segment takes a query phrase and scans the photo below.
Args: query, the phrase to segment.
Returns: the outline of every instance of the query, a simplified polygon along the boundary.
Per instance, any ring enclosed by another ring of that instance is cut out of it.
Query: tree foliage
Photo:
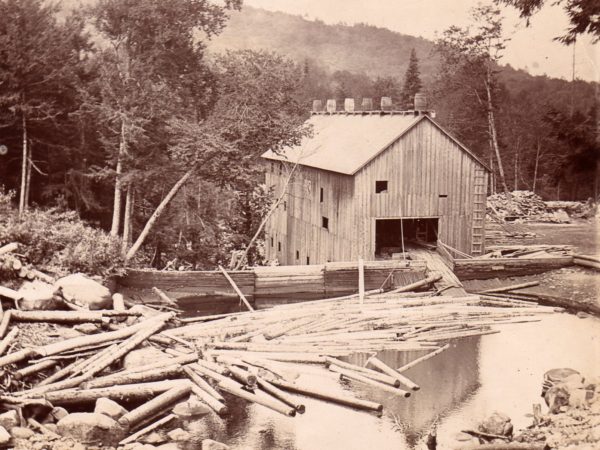
[[[419,62],[415,51],[413,48],[411,51],[408,69],[405,74],[401,95],[401,101],[404,109],[412,109],[413,101],[416,94],[421,90],[422,86],[420,75]]]
[[[600,3],[596,0],[555,0],[551,4],[562,6],[570,22],[570,26],[566,34],[558,37],[556,39],[566,44],[574,43],[578,36],[584,34],[590,34],[593,38],[593,40],[596,44],[600,39]],[[540,10],[548,3],[546,0],[495,0],[496,2],[512,6],[519,10],[521,17],[526,18],[528,24],[531,17]]]

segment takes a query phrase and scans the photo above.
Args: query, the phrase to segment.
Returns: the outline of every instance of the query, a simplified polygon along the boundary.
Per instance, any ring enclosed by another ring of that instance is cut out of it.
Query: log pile
[[[502,245],[488,246],[486,247],[487,253],[478,258],[519,258],[523,259],[536,258],[546,258],[554,256],[573,256],[573,248],[569,245],[559,245],[533,244],[531,245]]]
[[[489,196],[487,200],[487,215],[491,220],[501,222],[518,220],[542,222],[555,223],[570,223],[570,213],[577,218],[593,216],[593,208],[582,203],[574,202],[544,202],[541,197],[530,191],[522,190],[518,190],[507,193],[499,193]]]
[[[170,426],[181,404],[199,404],[216,417],[227,414],[229,400],[233,395],[290,417],[306,412],[302,398],[306,396],[379,414],[384,406],[371,400],[347,394],[342,395],[306,385],[294,375],[319,366],[324,374],[361,385],[368,385],[401,398],[419,394],[419,383],[403,374],[406,370],[444,351],[451,340],[499,332],[501,324],[538,320],[537,315],[555,311],[532,303],[496,297],[492,300],[475,295],[454,298],[434,297],[429,293],[397,293],[376,291],[366,291],[362,300],[353,296],[278,306],[265,310],[182,319],[174,312],[162,312],[148,307],[127,309],[128,302],[117,302],[119,310],[79,311],[22,311],[6,309],[0,322],[0,364],[6,389],[0,397],[3,407],[19,411],[22,423],[37,432],[44,428],[55,434],[68,433],[67,422],[98,408],[99,402],[113,401],[121,405],[121,414],[110,419],[118,432],[112,432],[112,446],[123,445],[159,427]],[[30,345],[21,337],[30,326],[41,323],[64,324],[86,324],[87,334]],[[376,356],[380,350],[412,351],[425,350],[427,354],[402,367],[391,367]],[[152,348],[164,355],[133,367],[124,367],[124,361],[132,352]],[[352,364],[344,359],[352,353],[367,353],[371,355],[364,367]],[[43,417],[26,417],[31,404],[44,405],[48,413]],[[51,415],[58,407],[66,415],[53,427]],[[11,298],[3,297],[5,305],[10,305]]]

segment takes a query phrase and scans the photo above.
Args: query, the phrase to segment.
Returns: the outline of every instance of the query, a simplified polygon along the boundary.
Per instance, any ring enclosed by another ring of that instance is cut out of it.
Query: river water
[[[299,396],[306,408],[305,414],[291,418],[227,395],[231,413],[224,419],[211,415],[188,427],[199,438],[211,438],[228,444],[233,449],[339,450],[390,449],[425,449],[424,440],[433,424],[437,424],[438,446],[440,450],[459,448],[462,444],[455,439],[460,430],[476,428],[478,422],[495,411],[503,412],[511,418],[516,431],[531,424],[532,404],[544,402],[540,396],[543,374],[551,368],[568,367],[578,370],[585,376],[600,375],[600,319],[589,317],[583,319],[565,312],[551,315],[542,315],[539,322],[497,326],[501,333],[452,341],[450,349],[404,373],[422,388],[407,399],[354,382],[342,382],[332,373],[319,366],[297,366],[300,383],[326,389],[333,393],[348,394],[382,403],[385,407],[381,416]],[[538,235],[536,243],[573,244],[577,252],[588,254],[600,254],[600,238],[597,224],[589,222],[562,226],[530,225]],[[597,274],[584,269],[568,268],[534,277],[549,294],[570,296],[596,296]],[[217,299],[213,302],[191,298],[179,301],[189,316],[245,310],[236,299]],[[424,352],[386,352],[377,355],[391,367],[399,367],[421,356]],[[356,364],[364,364],[369,355],[357,354],[345,359]]]
[[[407,399],[354,382],[341,381],[332,373],[319,366],[296,366],[299,372],[298,382],[341,394],[346,393],[382,403],[385,409],[380,416],[300,396],[307,413],[291,418],[232,397],[226,398],[232,412],[225,418],[209,417],[190,425],[189,429],[199,436],[224,442],[234,449],[278,449],[301,450],[332,449],[346,450],[359,449],[425,449],[424,440],[433,423],[437,423],[438,449],[451,449],[460,446],[455,436],[463,428],[476,428],[477,422],[497,410],[511,417],[516,430],[531,424],[532,403],[543,403],[540,393],[544,371],[558,367],[572,367],[585,375],[600,374],[600,319],[590,317],[582,319],[566,313],[541,316],[541,322],[505,325],[500,327],[501,333],[452,341],[450,349],[408,370],[405,374],[422,388]],[[424,354],[420,352],[386,352],[379,353],[378,357],[392,367],[398,367]],[[346,360],[363,365],[369,355],[357,354]]]

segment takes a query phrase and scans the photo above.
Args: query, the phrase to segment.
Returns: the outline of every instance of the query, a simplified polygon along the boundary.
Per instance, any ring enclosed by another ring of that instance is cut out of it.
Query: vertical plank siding
[[[445,243],[465,253],[481,254],[484,244],[474,240],[474,234],[483,233],[485,207],[479,201],[487,183],[487,172],[480,163],[461,149],[456,143],[429,121],[423,120],[352,176],[306,167],[299,168],[289,187],[285,205],[282,203],[267,225],[265,246],[267,259],[276,259],[283,265],[307,264],[307,256],[312,264],[321,264],[331,261],[345,261],[356,260],[360,257],[369,260],[375,260],[375,220],[383,218],[439,218],[438,237]],[[281,163],[268,161],[266,165],[266,184],[273,187],[275,197],[282,192],[288,171],[279,169]],[[375,194],[375,181],[388,181],[387,193]],[[329,218],[329,230],[322,228],[322,217]],[[320,202],[320,188],[323,188],[323,202]],[[281,252],[277,247],[281,241]]]

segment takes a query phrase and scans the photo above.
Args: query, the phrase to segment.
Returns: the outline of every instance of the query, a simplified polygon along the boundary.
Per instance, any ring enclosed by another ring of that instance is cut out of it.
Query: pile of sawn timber
[[[120,311],[20,311],[9,309],[4,312],[0,328],[0,368],[4,373],[6,389],[0,398],[4,409],[18,409],[25,425],[52,438],[60,438],[61,423],[73,414],[67,414],[51,429],[53,408],[62,407],[63,414],[75,411],[91,411],[100,399],[110,399],[127,408],[115,420],[115,428],[106,439],[114,445],[123,445],[174,419],[173,406],[179,402],[201,402],[217,415],[227,414],[227,397],[233,395],[289,416],[304,412],[302,395],[350,407],[380,413],[383,407],[379,403],[349,395],[342,396],[292,381],[287,374],[289,370],[300,371],[307,365],[319,365],[332,376],[374,386],[403,398],[419,390],[418,380],[410,380],[402,373],[409,368],[442,352],[450,340],[499,332],[501,324],[538,320],[537,315],[555,311],[530,302],[502,299],[486,300],[476,295],[455,298],[433,297],[428,293],[373,293],[362,300],[352,297],[330,299],[276,307],[266,310],[184,319],[178,319],[175,312],[161,312],[148,308]],[[65,324],[84,323],[96,324],[95,333],[33,346],[19,346],[19,335],[28,321],[52,322]],[[398,368],[388,366],[375,356],[379,350],[429,350],[428,354]],[[125,369],[121,365],[125,355],[145,347],[160,349],[165,356],[142,366]],[[342,361],[356,351],[372,353],[365,368]],[[27,418],[24,412],[31,404],[47,406],[47,417]]]

